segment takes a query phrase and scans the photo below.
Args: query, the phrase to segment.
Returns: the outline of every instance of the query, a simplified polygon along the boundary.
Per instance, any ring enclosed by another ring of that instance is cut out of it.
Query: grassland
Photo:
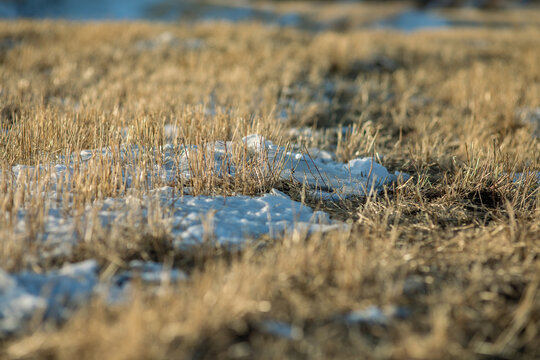
[[[203,24],[191,26],[139,23],[0,22],[0,166],[2,170],[0,201],[0,261],[2,269],[44,271],[67,262],[97,258],[106,277],[133,259],[150,259],[175,265],[190,274],[188,280],[152,296],[140,285],[130,303],[116,308],[96,301],[63,324],[36,324],[28,335],[2,340],[0,354],[5,359],[153,359],[278,358],[349,359],[540,358],[540,199],[536,175],[540,169],[539,120],[527,115],[540,106],[540,15],[531,10],[526,26],[428,31],[409,34],[370,30],[313,32],[251,24]],[[64,255],[41,257],[48,250],[38,240],[49,204],[43,194],[48,171],[14,181],[11,166],[59,163],[84,150],[135,144],[142,149],[160,149],[167,141],[166,124],[181,129],[171,142],[204,146],[216,140],[234,140],[255,132],[281,145],[300,144],[334,151],[340,161],[375,155],[386,168],[407,173],[413,177],[368,197],[329,202],[308,199],[301,184],[257,177],[257,165],[246,164],[240,147],[233,160],[245,169],[242,181],[215,179],[202,158],[192,160],[199,171],[191,183],[123,182],[122,172],[133,167],[146,174],[162,160],[151,150],[129,161],[113,154],[80,167],[58,196],[67,216],[80,216],[85,207],[107,197],[143,196],[156,186],[191,187],[196,194],[259,194],[275,187],[353,226],[348,232],[258,240],[236,251],[210,244],[185,252],[173,249],[166,224],[167,210],[157,207],[145,223],[134,218],[110,229],[96,228],[86,234],[85,240]],[[339,320],[343,314],[372,306],[408,308],[408,314],[387,324],[347,323]],[[295,335],[287,338],[269,334],[264,325],[269,319],[291,325]],[[16,229],[16,215],[23,207],[31,220],[24,230]],[[290,129],[311,127],[308,137]],[[347,132],[336,131],[335,126],[347,126]],[[516,172],[526,174],[514,182]]]

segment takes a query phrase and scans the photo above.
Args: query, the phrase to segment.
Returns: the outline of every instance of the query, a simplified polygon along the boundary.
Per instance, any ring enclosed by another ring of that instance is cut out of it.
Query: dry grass
[[[515,110],[540,107],[540,30],[535,26],[490,30],[470,29],[404,34],[371,31],[310,33],[255,25],[204,24],[191,27],[141,23],[109,24],[77,24],[42,22],[0,23],[0,161],[2,172],[0,199],[1,264],[6,269],[33,267],[38,270],[89,257],[98,258],[104,268],[121,267],[132,258],[170,262],[190,272],[189,280],[155,298],[141,288],[132,303],[116,310],[95,303],[62,326],[40,327],[27,336],[6,341],[1,346],[2,357],[15,359],[174,358],[422,358],[538,358],[540,330],[540,200],[536,180],[530,175],[521,183],[512,182],[514,172],[540,171],[540,140],[533,135],[534,124],[522,123]],[[256,132],[278,143],[317,146],[335,151],[340,161],[374,154],[389,168],[414,175],[407,183],[393,186],[377,196],[334,203],[310,203],[354,224],[352,233],[310,237],[294,236],[275,241],[261,239],[239,252],[208,245],[189,254],[171,248],[167,209],[151,202],[147,221],[139,221],[140,204],[126,203],[126,221],[107,229],[81,222],[78,232],[88,237],[70,254],[36,262],[42,249],[36,244],[49,201],[43,195],[48,171],[22,178],[14,189],[9,169],[16,164],[47,164],[88,149],[113,148],[111,157],[96,157],[86,166],[75,156],[76,171],[58,195],[68,213],[78,216],[87,205],[109,196],[143,197],[154,186],[143,180],[125,184],[122,170],[145,172],[161,164],[160,150],[165,143],[208,145],[217,140],[234,140],[238,146],[230,151],[237,166],[246,166],[242,183],[207,176],[212,165],[199,156],[191,163],[200,169],[192,184],[175,183],[181,193],[189,184],[200,193],[262,193],[275,185],[308,202],[300,185],[277,183],[257,175],[261,168],[246,157],[239,138]],[[343,313],[372,305],[408,307],[410,316],[386,325],[346,325],[338,319]],[[290,340],[270,335],[264,328],[264,320],[278,320],[295,326],[299,335]],[[14,230],[14,216],[24,207],[33,225],[20,234]],[[126,143],[140,146],[141,154],[127,160],[117,154]],[[288,135],[291,126],[311,126],[317,135],[305,137]],[[172,139],[168,139],[163,126],[175,125],[182,131]],[[156,39],[166,31],[175,37],[163,43]],[[345,134],[329,129],[338,125],[350,126]]]

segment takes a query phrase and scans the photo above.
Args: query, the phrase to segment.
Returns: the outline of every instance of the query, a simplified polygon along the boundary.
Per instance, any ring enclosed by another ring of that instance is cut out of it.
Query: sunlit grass
[[[540,141],[533,133],[537,124],[525,122],[516,114],[540,107],[540,30],[533,26],[490,30],[464,29],[406,34],[368,30],[314,33],[249,24],[203,24],[190,27],[156,24],[80,24],[20,21],[0,23],[0,41],[10,40],[10,48],[0,55],[0,236],[2,269],[42,271],[69,262],[96,257],[103,269],[122,268],[131,259],[155,260],[180,267],[190,274],[189,280],[155,298],[140,288],[131,303],[118,309],[95,303],[62,326],[37,327],[32,334],[3,343],[0,355],[7,358],[225,358],[229,357],[286,358],[473,358],[477,357],[530,358],[538,357],[540,214],[537,173],[540,169]],[[240,249],[229,249],[208,243],[192,251],[181,251],[171,246],[170,209],[152,197],[152,191],[163,186],[173,186],[181,197],[184,193],[229,196],[237,194],[261,195],[276,187],[295,199],[352,224],[352,232],[310,235],[295,234],[276,240],[260,238]],[[392,184],[379,194],[326,202],[310,198],[304,185],[279,178],[280,165],[249,153],[241,138],[256,133],[289,149],[323,148],[334,152],[340,161],[371,155],[388,168],[410,174],[412,179]],[[84,240],[56,257],[39,258],[48,245],[39,243],[47,210],[56,205],[76,221],[74,236]],[[336,320],[342,313],[371,306],[406,306],[411,315],[388,326],[348,326]],[[179,174],[169,183],[155,173],[165,165],[165,145],[169,144],[173,163],[195,145],[199,150],[187,152],[190,179]],[[131,199],[115,209],[125,214],[124,220],[103,229],[98,220],[103,200],[109,197]],[[264,320],[278,320],[302,329],[302,337],[290,340],[269,335],[263,327]],[[225,163],[217,164],[207,156],[218,141],[232,141]],[[73,167],[73,175],[53,178],[55,164]],[[42,166],[42,171],[24,170],[16,178],[11,168],[16,165]],[[236,177],[214,172],[216,165],[236,168]],[[17,218],[24,209],[29,227],[16,229]],[[164,45],[154,40],[167,31],[175,40]],[[88,161],[82,158],[83,149],[96,152]],[[306,136],[290,128],[310,127]],[[513,181],[515,173],[527,173],[520,181]],[[139,152],[122,155],[122,151],[136,147]],[[47,195],[55,189],[56,199]]]

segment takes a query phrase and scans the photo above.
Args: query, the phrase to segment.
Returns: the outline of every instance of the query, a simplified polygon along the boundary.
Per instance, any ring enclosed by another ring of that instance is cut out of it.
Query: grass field
[[[208,359],[237,358],[350,359],[539,358],[540,315],[540,12],[530,9],[527,24],[517,26],[520,16],[488,13],[483,21],[516,21],[513,26],[457,28],[407,33],[368,29],[315,32],[255,24],[206,23],[187,26],[155,23],[81,23],[38,21],[0,22],[0,267],[11,274],[25,270],[43,274],[68,264],[95,258],[102,282],[128,268],[131,260],[153,261],[183,271],[187,278],[154,288],[135,280],[129,301],[111,305],[98,296],[61,322],[43,322],[37,313],[22,332],[1,339],[0,357],[8,359]],[[348,225],[323,232],[289,232],[279,236],[262,235],[239,246],[219,245],[212,236],[212,212],[201,222],[206,228],[202,244],[185,248],[175,246],[171,207],[151,197],[156,188],[171,188],[175,196],[208,195],[220,197],[260,196],[276,189],[311,208],[329,213],[334,223]],[[280,163],[269,166],[246,148],[241,138],[255,133],[297,153],[316,148],[331,152],[338,163],[369,156],[389,170],[409,174],[363,196],[317,197],[298,179],[279,177]],[[216,163],[206,157],[218,141],[231,141],[226,163],[235,169],[234,175],[216,174]],[[171,179],[160,175],[159,170],[183,157],[188,177],[179,170]],[[60,242],[46,225],[55,209],[59,226],[71,226]],[[104,225],[98,220],[108,200],[117,220]],[[55,164],[71,170],[57,175]],[[123,154],[136,146],[136,154]]]

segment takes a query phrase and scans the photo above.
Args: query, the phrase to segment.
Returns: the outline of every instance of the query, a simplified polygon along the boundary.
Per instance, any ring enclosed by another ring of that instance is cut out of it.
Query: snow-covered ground
[[[89,302],[93,296],[98,296],[108,303],[117,303],[128,299],[131,287],[131,280],[137,278],[143,283],[149,285],[159,285],[163,283],[174,284],[188,277],[178,269],[166,269],[160,264],[150,262],[132,261],[129,270],[120,273],[105,281],[100,281],[98,273],[99,268],[95,260],[88,260],[74,264],[68,264],[59,269],[42,274],[26,271],[15,274],[9,274],[0,269],[0,338],[20,333],[37,320],[54,321],[61,321],[67,319],[78,307]]]
[[[279,146],[258,135],[249,135],[236,145],[231,142],[216,142],[203,147],[167,144],[163,148],[142,149],[136,146],[125,146],[121,149],[85,150],[70,158],[58,158],[58,162],[40,167],[20,165],[14,166],[10,175],[10,186],[31,196],[42,197],[45,214],[42,225],[32,239],[40,243],[41,257],[46,258],[68,256],[78,243],[91,239],[96,228],[106,232],[129,227],[142,232],[165,234],[176,251],[191,249],[209,241],[222,246],[241,246],[248,241],[265,236],[273,240],[285,234],[307,234],[316,232],[349,231],[349,225],[331,219],[328,214],[292,200],[287,194],[275,189],[257,196],[194,196],[190,187],[180,190],[166,183],[178,184],[179,177],[186,179],[199,175],[191,173],[190,162],[202,152],[211,161],[206,163],[214,177],[235,176],[237,172],[231,151],[236,146],[243,146],[251,164],[257,167],[263,176],[278,176],[282,179],[301,183],[312,195],[332,200],[378,192],[386,185],[409,178],[408,174],[390,173],[372,158],[358,158],[345,163],[336,162],[334,153],[313,149],[306,153]],[[165,278],[175,283],[186,276],[178,269],[164,269],[160,263],[130,262],[130,269],[104,282],[100,280],[98,264],[93,259],[82,263],[66,265],[60,269],[40,274],[28,271],[10,274],[0,269],[0,337],[18,333],[28,326],[30,319],[63,321],[75,309],[97,295],[107,302],[118,302],[126,299],[131,280],[136,277],[147,283],[160,284]],[[121,181],[128,188],[118,196],[95,200],[87,205],[82,213],[75,214],[69,209],[73,203],[71,181],[85,166],[90,168],[103,159],[122,163]],[[23,205],[19,209],[13,227],[14,235],[24,239],[33,220],[31,210]],[[159,159],[145,171],[137,168],[141,157],[150,155]],[[129,188],[141,185],[148,190],[131,192]],[[168,127],[168,137],[174,138],[174,128]],[[524,179],[524,174],[516,174],[516,183]],[[40,181],[35,180],[38,172]]]
[[[300,183],[306,183],[309,187],[338,193],[344,196],[362,196],[368,194],[372,189],[379,190],[385,185],[395,182],[399,178],[408,179],[408,174],[390,173],[373,158],[355,158],[346,163],[335,162],[332,152],[312,148],[307,152],[294,151],[285,147],[278,146],[258,135],[248,135],[241,140],[249,153],[249,157],[263,172],[266,176],[272,176],[277,172],[282,180],[294,180]],[[158,178],[164,183],[174,182],[180,176],[188,179],[192,177],[190,163],[202,152],[208,167],[218,176],[234,176],[236,171],[231,157],[231,150],[235,145],[231,142],[218,141],[204,147],[167,144],[161,149],[140,149],[137,145],[125,146],[118,150],[107,148],[96,150],[84,150],[70,159],[60,159],[63,163],[39,167],[40,172],[49,170],[52,189],[56,191],[55,182],[63,176],[68,184],[74,172],[74,163],[77,159],[82,160],[83,166],[94,158],[113,158],[117,153],[124,164],[121,181],[129,187],[135,181],[145,181],[150,186]],[[155,159],[161,157],[151,171],[144,171],[129,164],[137,162],[144,152]],[[38,169],[31,166],[17,165],[12,168],[15,178],[22,176],[31,177]]]
[[[181,286],[181,282],[187,279],[187,275],[179,270],[166,268],[161,264],[151,262],[131,261],[128,269],[106,280],[100,280],[97,263],[92,259],[78,263],[65,265],[60,269],[41,274],[25,271],[15,274],[9,274],[0,269],[0,339],[23,333],[42,323],[42,321],[59,322],[66,320],[81,306],[89,303],[92,298],[98,298],[106,304],[122,304],[129,300],[132,290],[132,280],[136,279],[142,284],[157,292],[163,284]],[[407,308],[392,306],[382,308],[371,306],[367,308],[356,310],[333,319],[351,326],[356,325],[369,325],[388,326],[393,320],[406,318],[411,314]],[[277,321],[270,320],[263,323],[263,331],[279,337],[294,339],[301,337],[302,332],[301,328]]]
[[[65,200],[72,179],[80,169],[91,165],[95,159],[114,157],[112,149],[84,150],[75,159],[62,159],[62,163],[39,167],[19,165],[13,167],[13,186],[35,176],[37,171],[44,180],[36,192],[45,194],[46,212],[40,239],[47,242],[58,254],[65,245],[65,251],[89,231],[76,229],[77,224],[86,224],[86,229],[92,229],[97,224],[104,228],[127,222],[135,214],[144,220],[148,218],[149,210],[154,202],[167,209],[169,215],[163,215],[163,225],[173,238],[175,246],[179,248],[201,243],[205,239],[212,239],[221,244],[239,244],[250,238],[256,238],[263,235],[278,236],[288,231],[325,231],[344,227],[330,219],[328,215],[291,200],[286,194],[274,189],[270,193],[255,197],[243,196],[215,197],[190,195],[190,188],[185,188],[182,193],[172,187],[162,185],[177,181],[179,176],[187,180],[192,177],[189,163],[199,150],[214,160],[209,165],[216,176],[234,176],[237,169],[228,163],[232,146],[231,142],[218,142],[202,150],[195,146],[181,147],[168,144],[154,156],[163,156],[161,165],[153,165],[153,171],[142,171],[133,164],[142,151],[136,146],[127,147],[118,152],[125,163],[118,181],[125,184],[128,189],[136,182],[144,184],[152,190],[142,195],[128,195],[96,201],[86,206],[84,213],[78,218],[68,214],[65,208],[70,202]],[[292,180],[305,184],[312,195],[330,199],[365,195],[397,180],[399,175],[406,179],[406,174],[390,174],[386,169],[371,158],[360,158],[352,160],[345,164],[336,162],[332,153],[313,149],[313,155],[296,152],[278,146],[258,135],[251,135],[242,139],[255,165],[260,168],[263,176],[274,176],[278,172],[281,179]],[[19,212],[15,230],[23,234],[28,224],[28,211],[23,207]]]
[[[380,21],[374,25],[375,28],[399,30],[401,31],[408,32],[427,29],[443,29],[449,27],[450,23],[445,19],[439,15],[430,12],[415,10],[407,10],[393,17]]]
[[[116,199],[110,198],[87,207],[86,213],[78,220],[73,217],[63,217],[58,209],[49,209],[41,238],[50,252],[40,254],[44,257],[67,254],[77,241],[83,241],[87,233],[92,231],[95,222],[100,221],[102,227],[111,227],[130,222],[128,218],[136,213],[148,222],[150,203],[156,199],[171,209],[169,217],[162,219],[173,239],[173,246],[180,250],[192,247],[209,239],[224,245],[242,245],[246,240],[265,235],[275,238],[283,233],[296,231],[302,233],[337,230],[347,230],[349,225],[333,222],[326,213],[317,211],[292,200],[286,195],[276,190],[258,197],[238,196],[225,198],[187,195],[173,199],[173,188],[163,187],[155,190],[143,199],[129,197]],[[158,283],[163,277],[175,281],[186,276],[177,269],[165,271],[160,263],[131,263],[132,270],[114,276],[112,280],[105,283],[99,282],[97,262],[90,260],[80,264],[67,265],[60,269],[43,274],[26,271],[16,274],[8,274],[0,269],[0,338],[24,330],[35,316],[48,321],[60,321],[65,319],[79,306],[88,302],[93,296],[98,295],[108,301],[116,302],[126,298],[126,292],[132,279],[138,276],[143,282]],[[21,215],[17,227],[21,229],[28,225],[29,217]],[[84,232],[76,232],[78,222],[86,224]]]
[[[42,258],[68,255],[79,242],[89,240],[96,229],[106,231],[124,226],[132,226],[151,232],[157,228],[171,239],[173,247],[179,251],[210,241],[225,246],[241,246],[247,241],[264,236],[275,238],[287,233],[307,234],[315,232],[348,231],[349,225],[330,219],[329,215],[292,200],[287,194],[275,189],[259,196],[193,196],[187,187],[180,194],[177,188],[162,184],[194,176],[190,171],[190,160],[201,151],[214,162],[210,167],[215,176],[235,176],[237,170],[230,162],[232,156],[230,150],[235,144],[228,142],[216,142],[207,147],[167,145],[160,149],[141,149],[136,146],[126,146],[116,151],[112,149],[86,150],[69,158],[58,158],[58,163],[36,166],[17,165],[13,167],[9,179],[16,192],[26,192],[27,196],[41,197],[45,214],[42,225],[32,239],[41,243]],[[0,336],[15,334],[27,327],[30,319],[63,320],[76,308],[98,294],[108,301],[117,301],[125,298],[125,290],[136,273],[143,282],[158,282],[164,276],[175,281],[186,276],[177,269],[164,270],[160,264],[148,263],[131,263],[132,269],[104,282],[100,281],[98,264],[93,259],[82,263],[66,265],[60,269],[40,274],[29,271],[10,274],[0,270]],[[281,179],[292,180],[302,183],[315,194],[326,194],[327,198],[365,195],[397,180],[399,174],[391,174],[381,165],[370,158],[358,158],[345,163],[336,162],[332,153],[315,149],[306,154],[278,146],[258,135],[251,135],[242,139],[242,143],[236,145],[244,146],[253,164],[258,167],[264,176],[275,176],[276,170]],[[76,215],[69,209],[73,203],[71,180],[87,167],[86,171],[103,159],[122,163],[120,178],[129,190],[117,196],[94,201],[87,205],[83,212]],[[22,204],[13,227],[14,233],[24,238],[33,219],[31,210]],[[160,158],[147,172],[137,168],[140,157],[149,154]],[[145,182],[146,191],[130,193],[129,187]]]
[[[67,19],[79,21],[96,20],[148,20],[171,21],[179,20],[186,21],[226,21],[233,22],[257,20],[270,24],[281,26],[295,26],[301,21],[300,16],[295,13],[278,14],[269,9],[258,9],[247,4],[219,4],[211,2],[195,1],[139,0],[97,0],[91,1],[69,0],[19,0],[15,1],[5,0],[0,0],[0,18],[42,18]]]

